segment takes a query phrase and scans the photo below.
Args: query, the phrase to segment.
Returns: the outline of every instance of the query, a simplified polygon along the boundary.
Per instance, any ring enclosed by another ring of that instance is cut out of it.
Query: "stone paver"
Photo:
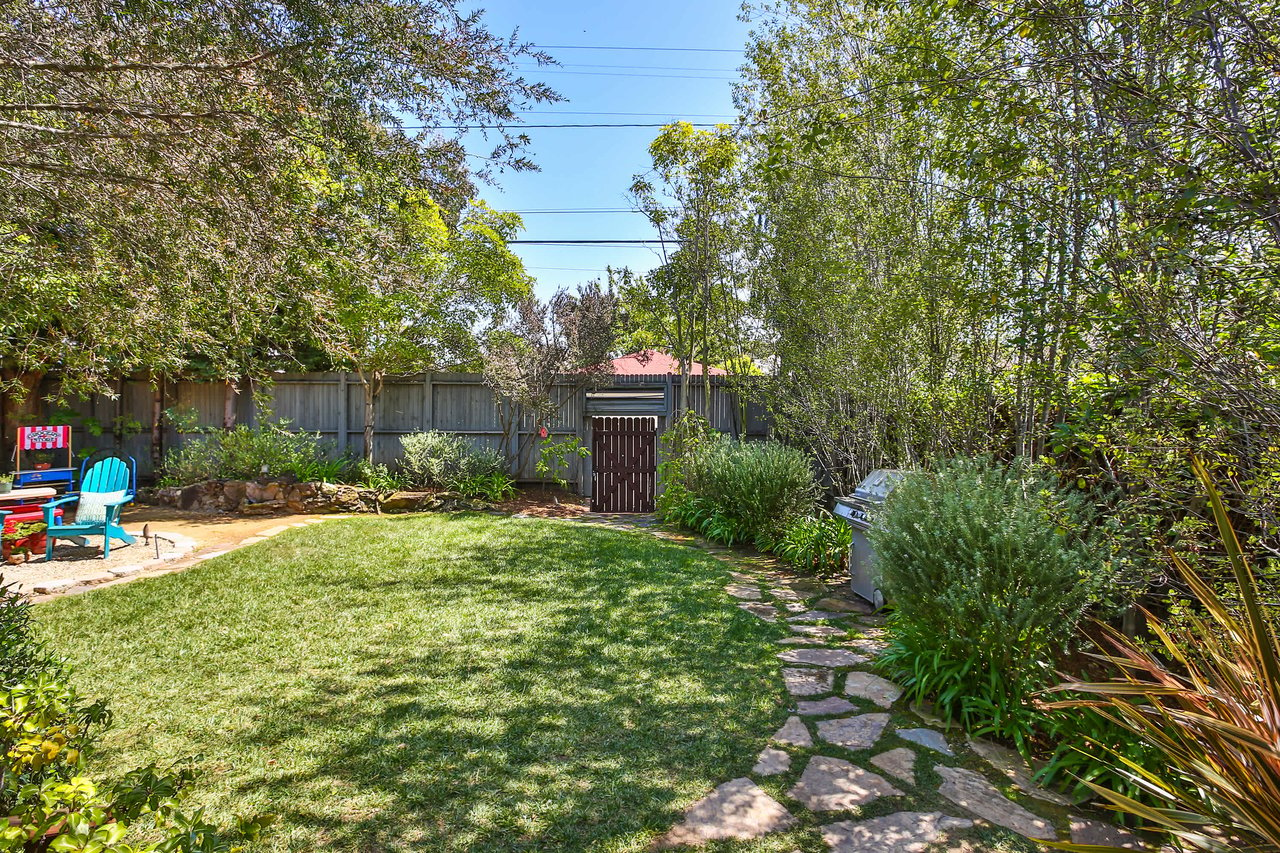
[[[791,762],[791,755],[785,751],[772,747],[765,747],[758,756],[757,761],[751,773],[763,776],[770,776],[782,774],[789,770]]]
[[[773,588],[768,591],[775,598],[781,600],[798,602],[807,600],[811,596],[800,593],[790,589],[780,588]]]
[[[782,669],[782,676],[786,687],[789,693],[794,696],[806,696],[817,695],[831,692],[834,684],[834,676],[831,670],[819,670],[788,667]]]
[[[801,701],[797,705],[797,712],[802,715],[814,716],[839,714],[857,710],[856,706],[845,699],[835,696],[831,696],[820,700]]]
[[[813,811],[849,810],[884,796],[902,796],[903,793],[877,774],[841,759],[824,756],[813,756],[796,784],[787,794]]]
[[[790,627],[793,632],[812,637],[841,637],[845,636],[847,632],[843,629],[838,627],[825,625],[793,624]]]
[[[849,667],[870,662],[868,657],[848,650],[825,648],[813,648],[791,650],[778,653],[778,657],[784,662],[829,667]]]
[[[934,730],[926,728],[913,728],[909,729],[899,729],[894,732],[899,737],[948,756],[953,756],[954,753],[943,734]]]
[[[888,646],[887,642],[882,640],[862,637],[848,641],[845,645],[873,657],[878,656],[886,650]]]
[[[789,621],[794,622],[814,622],[839,620],[845,616],[845,614],[836,612],[807,609],[795,616],[789,617]]]
[[[1145,849],[1142,840],[1137,835],[1108,822],[1073,816],[1070,820],[1070,837],[1073,844],[1106,846],[1127,849]]]
[[[751,584],[756,583],[756,579],[754,576],[735,571],[729,571],[728,574],[734,580],[742,583]]]
[[[773,742],[805,748],[813,746],[813,739],[808,729],[800,718],[792,715],[781,728],[770,738]]]
[[[778,612],[776,608],[770,605],[759,603],[740,603],[738,606],[742,609],[754,615],[767,622],[773,623],[777,621]]]
[[[917,756],[914,751],[906,747],[899,747],[879,754],[871,758],[871,763],[886,773],[913,786],[916,784],[914,767]]]
[[[801,613],[807,610],[807,605],[803,602],[785,602],[781,602],[784,608],[791,613]]]
[[[823,740],[852,750],[870,749],[878,739],[889,722],[889,715],[882,713],[872,713],[845,718],[822,720],[817,723],[818,737]]]
[[[744,600],[758,600],[762,598],[762,594],[758,587],[743,585],[745,584],[730,584],[725,587],[726,592],[733,597]]]
[[[821,645],[825,642],[820,638],[796,636],[776,640],[775,643],[785,645]]]
[[[938,792],[957,805],[980,817],[1030,838],[1056,840],[1057,836],[1052,824],[1005,797],[982,775],[967,769],[936,765],[935,770],[944,780]]]
[[[1012,781],[1015,786],[1031,797],[1064,806],[1071,805],[1072,801],[1067,797],[1036,784],[1032,776],[1032,772],[1020,754],[1013,750],[986,740],[977,738],[968,738],[968,744],[973,751]]]
[[[871,673],[863,672],[850,672],[846,679],[844,691],[846,695],[870,701],[882,707],[890,707],[902,694],[901,688],[893,682]]]
[[[826,597],[815,602],[815,607],[823,610],[838,611],[848,613],[871,614],[871,606],[864,602],[830,597]]]
[[[822,827],[822,837],[833,853],[922,853],[931,845],[941,840],[948,830],[971,828],[972,820],[947,816],[940,813],[899,812],[891,815],[863,821],[843,821]]]
[[[749,779],[744,777],[721,784],[710,794],[689,807],[682,821],[655,843],[657,850],[684,845],[700,845],[712,840],[750,840],[791,827],[796,820],[785,808]]]

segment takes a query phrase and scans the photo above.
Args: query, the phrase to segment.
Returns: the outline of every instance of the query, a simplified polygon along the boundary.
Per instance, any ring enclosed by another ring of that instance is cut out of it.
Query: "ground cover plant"
[[[723,565],[704,554],[650,537],[561,522],[476,515],[353,518],[294,531],[180,573],[40,605],[37,617],[51,644],[113,701],[117,723],[101,759],[103,768],[129,766],[159,755],[201,754],[202,784],[194,802],[208,807],[210,819],[246,812],[278,814],[262,850],[639,851],[679,818],[680,809],[720,782],[748,773],[765,736],[783,721],[772,627],[725,603]]]
[[[1111,572],[1104,550],[1091,530],[1088,507],[1080,495],[1061,492],[1053,478],[1022,462],[1007,466],[985,459],[942,461],[935,470],[907,475],[891,493],[871,532],[885,590],[894,608],[889,620],[889,647],[880,664],[915,700],[934,702],[941,716],[960,722],[970,731],[1007,739],[1027,754],[1044,715],[1033,703],[1034,694],[1056,683],[1056,666],[1080,642],[1079,624],[1104,598]]]

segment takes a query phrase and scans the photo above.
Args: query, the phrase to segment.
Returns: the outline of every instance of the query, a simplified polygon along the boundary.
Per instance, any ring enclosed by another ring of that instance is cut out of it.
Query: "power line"
[[[668,117],[677,118],[671,113],[629,112],[585,111],[551,110],[544,111],[536,110],[522,111],[521,115],[571,115],[594,116],[628,116],[651,117]],[[734,114],[700,114],[688,113],[684,117],[711,118],[725,118],[734,119],[739,117]]]
[[[510,130],[572,128],[576,129],[593,128],[664,128],[675,122],[665,123],[577,123],[555,124],[511,124],[467,125],[437,126],[401,125],[398,129],[407,130],[496,130],[501,129]],[[713,128],[718,126],[713,123],[690,123],[692,127],[703,128]]]
[[[603,69],[677,71],[695,71],[719,73],[735,73],[739,69],[729,68],[721,68],[674,66],[631,65],[579,63],[558,63],[552,66],[541,64],[522,63],[521,68],[525,70],[556,70],[562,68],[580,68]]]
[[[505,241],[509,245],[523,244],[528,245],[641,245],[671,243],[677,243],[682,241],[673,238],[665,240],[656,239],[609,239],[549,240],[519,239]]]
[[[537,49],[550,50],[597,50],[620,51],[628,50],[643,51],[691,52],[724,53],[743,53],[742,49],[720,49],[685,47],[626,46],[552,45],[536,45]]]
[[[582,76],[602,76],[609,77],[642,78],[676,79],[695,80],[728,81],[739,79],[735,76],[722,76],[692,75],[627,72],[577,71],[572,71],[540,68],[535,71],[539,76],[543,74],[556,74]],[[520,69],[526,71],[533,71],[533,69]]]

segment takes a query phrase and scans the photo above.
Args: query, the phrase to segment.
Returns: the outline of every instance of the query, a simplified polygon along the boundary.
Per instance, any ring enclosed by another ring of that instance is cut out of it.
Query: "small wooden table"
[[[56,497],[58,493],[55,489],[48,487],[28,487],[13,489],[6,493],[0,493],[0,509],[6,508],[4,505],[8,504]]]

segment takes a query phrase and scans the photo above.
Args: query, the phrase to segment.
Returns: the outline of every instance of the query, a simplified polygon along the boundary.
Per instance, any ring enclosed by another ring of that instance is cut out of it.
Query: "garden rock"
[[[721,784],[712,793],[687,808],[683,821],[655,842],[655,848],[663,849],[685,845],[700,845],[713,840],[750,840],[791,827],[796,820],[785,808],[749,779],[744,777]]]
[[[778,743],[804,748],[813,746],[813,739],[808,729],[800,718],[792,715],[781,728],[772,736],[771,740]]]
[[[815,603],[815,607],[822,610],[837,611],[848,613],[870,614],[872,611],[869,605],[860,601],[853,601],[831,597],[821,599]]]
[[[903,796],[902,792],[878,775],[842,759],[824,756],[813,756],[796,784],[787,794],[813,811],[849,810],[884,796]]]
[[[841,697],[832,696],[819,700],[802,701],[798,703],[797,712],[802,715],[814,716],[819,715],[829,715],[849,712],[857,709],[854,705]]]
[[[871,713],[846,718],[823,720],[817,723],[818,735],[821,739],[836,745],[852,750],[870,749],[882,734],[889,721],[889,715],[884,713]]]
[[[913,728],[911,729],[900,729],[895,732],[897,736],[948,756],[955,755],[944,735],[934,730],[926,728]]]
[[[1061,794],[1044,788],[1034,782],[1031,770],[1020,754],[1013,750],[983,739],[970,738],[967,743],[973,751],[988,762],[992,767],[1009,778],[1014,785],[1031,797],[1064,806],[1071,805],[1072,801]]]
[[[1057,836],[1052,824],[1005,797],[988,781],[978,773],[967,769],[936,765],[935,770],[944,780],[939,789],[940,794],[970,812],[989,821],[1030,838],[1055,840]]]
[[[822,837],[833,853],[922,853],[931,845],[940,840],[947,831],[970,828],[974,824],[970,820],[947,816],[940,813],[899,812],[886,816],[863,821],[843,821],[822,827]]]
[[[797,649],[778,653],[778,657],[783,661],[789,663],[804,664],[829,667],[849,667],[869,662],[869,658],[848,650],[823,648]]]
[[[915,776],[914,765],[917,756],[913,750],[904,746],[884,752],[872,757],[871,763],[888,774],[911,785],[915,786]]]
[[[1073,844],[1115,847],[1126,849],[1145,849],[1141,838],[1130,832],[1113,824],[1097,820],[1078,817],[1071,817],[1070,822],[1070,837]]]
[[[776,608],[770,605],[759,603],[739,603],[739,607],[764,621],[772,623],[777,621],[778,612]]]
[[[843,618],[844,614],[836,612],[816,610],[806,610],[795,616],[789,617],[789,621],[794,622],[816,622],[837,620]]]
[[[831,692],[834,685],[834,677],[832,672],[828,670],[821,670],[794,668],[783,668],[782,675],[787,690],[794,696],[805,696],[816,695]]]
[[[753,774],[765,776],[779,775],[790,769],[791,757],[786,751],[771,747],[767,747],[762,750],[752,771]]]
[[[888,708],[900,697],[902,692],[900,687],[891,681],[871,673],[863,672],[850,672],[847,677],[844,690],[845,694],[870,701],[882,707]]]
[[[792,631],[797,633],[812,637],[824,637],[845,636],[846,630],[834,626],[822,625],[793,624],[790,627]]]

